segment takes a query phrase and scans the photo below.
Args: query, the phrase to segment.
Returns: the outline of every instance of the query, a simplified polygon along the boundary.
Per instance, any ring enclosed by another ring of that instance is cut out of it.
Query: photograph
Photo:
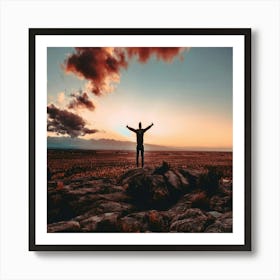
[[[225,244],[217,242],[218,245],[237,245],[236,249],[246,249],[244,222],[246,215],[244,202],[245,190],[245,156],[244,125],[245,115],[235,123],[236,113],[245,114],[244,70],[244,35],[240,34],[243,60],[237,57],[239,45],[210,42],[211,35],[204,39],[203,45],[191,40],[176,40],[169,46],[169,38],[155,42],[148,38],[146,44],[140,42],[146,38],[139,36],[135,41],[131,35],[124,41],[118,41],[117,36],[103,38],[97,34],[83,36],[75,35],[69,37],[71,42],[62,39],[57,44],[46,36],[42,45],[37,45],[36,60],[34,55],[34,68],[39,69],[34,82],[34,101],[36,125],[35,138],[36,146],[34,166],[42,173],[36,176],[36,185],[31,191],[34,204],[31,210],[34,220],[31,226],[35,233],[37,225],[49,241],[42,245],[130,245],[169,245],[171,240],[180,236],[179,241],[171,244],[199,246],[215,245],[215,240],[224,239]],[[242,235],[243,244],[228,241],[235,232]],[[35,223],[35,216],[41,216],[39,207],[47,217]],[[238,72],[233,66],[237,58],[242,71]],[[77,238],[88,243],[68,243]],[[236,109],[235,99],[243,101],[243,113],[241,101]],[[146,242],[159,237],[160,243]],[[129,240],[132,235],[132,243],[122,243],[124,239]],[[233,205],[239,207],[234,214]],[[137,237],[144,240],[137,244]],[[65,237],[66,243],[58,241]],[[237,94],[235,88],[243,91]],[[38,59],[41,51],[45,54]],[[121,240],[114,243],[115,237]]]

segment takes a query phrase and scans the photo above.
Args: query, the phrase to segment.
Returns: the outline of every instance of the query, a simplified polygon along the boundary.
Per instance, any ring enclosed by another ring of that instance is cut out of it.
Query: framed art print
[[[251,116],[251,29],[29,29],[29,83],[30,87],[29,130],[30,177],[29,200],[29,249],[37,251],[44,250],[210,250],[251,251]]]

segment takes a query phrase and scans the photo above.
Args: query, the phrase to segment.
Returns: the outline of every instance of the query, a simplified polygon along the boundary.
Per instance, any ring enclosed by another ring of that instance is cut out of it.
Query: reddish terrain
[[[115,178],[121,175],[130,169],[135,168],[135,151],[104,151],[82,150],[48,150],[48,167],[53,175],[53,179],[65,179],[69,177],[74,178],[89,176],[108,178]],[[224,177],[232,177],[232,152],[215,152],[173,151],[170,152],[166,151],[145,151],[145,167],[149,167],[153,168],[162,164],[163,160],[167,162],[173,167],[178,168],[184,168],[202,170],[210,166],[216,167],[223,172]]]
[[[60,232],[197,232],[232,232],[232,153],[222,152],[146,152],[145,168],[135,168],[135,152],[63,150],[48,150],[48,225],[47,229],[49,233]]]

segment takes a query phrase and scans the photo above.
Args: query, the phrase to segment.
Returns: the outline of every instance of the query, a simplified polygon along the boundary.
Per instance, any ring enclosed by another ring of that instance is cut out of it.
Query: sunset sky
[[[47,54],[47,84],[49,121],[48,126],[48,136],[69,136],[90,139],[104,138],[108,139],[136,141],[135,134],[127,129],[126,125],[137,128],[140,120],[144,128],[153,122],[154,126],[145,134],[145,143],[178,147],[225,148],[232,149],[232,48],[195,47],[177,50],[164,51],[155,49],[150,51],[137,48],[123,50],[119,51],[113,48],[95,49],[89,49],[61,48],[49,47]],[[71,133],[69,129],[71,118],[76,122],[76,127]]]

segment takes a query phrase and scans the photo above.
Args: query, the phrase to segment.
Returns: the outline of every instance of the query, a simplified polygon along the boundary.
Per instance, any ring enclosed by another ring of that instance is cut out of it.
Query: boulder
[[[79,179],[64,183],[64,187],[60,189],[56,188],[55,184],[49,185],[48,192],[48,223],[52,223],[62,221],[66,221],[82,215],[95,208],[95,214],[99,214],[109,212],[123,212],[128,213],[133,207],[125,202],[130,200],[123,187],[112,184],[112,180],[105,180],[101,179],[97,180],[91,179],[87,181]]]
[[[81,231],[86,232],[120,232],[120,225],[119,221],[120,215],[119,213],[104,213],[106,214],[97,215],[93,216],[81,221],[80,223],[81,227]]]
[[[121,218],[121,223],[122,231],[125,232],[169,232],[170,220],[169,214],[163,211],[151,210],[150,211],[140,212],[131,214]]]
[[[149,209],[153,208],[158,209],[163,209],[169,206],[171,201],[170,200],[170,193],[168,189],[167,185],[162,175],[152,175],[145,173],[135,176],[133,176],[128,182],[127,194],[131,197],[134,204],[140,209]]]
[[[127,215],[129,213],[135,211],[135,207],[131,204],[120,202],[111,201],[101,200],[103,199],[96,201],[91,205],[91,208],[84,212],[82,212],[74,218],[72,219],[79,222],[87,219],[90,217],[107,213],[116,213],[121,216]]]
[[[202,210],[208,211],[209,209],[209,199],[206,192],[205,191],[201,191],[199,192],[193,193],[190,198],[191,202],[191,207],[194,208],[198,208]]]
[[[222,214],[222,213],[215,211],[210,211],[207,213],[213,216],[213,217],[218,218],[223,215]]]
[[[124,232],[144,232],[148,229],[147,224],[142,222],[138,220],[134,217],[124,216],[126,217],[121,218],[120,223],[121,231]]]
[[[132,169],[123,174],[119,179],[104,179],[88,177],[64,180],[58,189],[58,181],[52,178],[48,183],[48,232],[178,232],[232,232],[232,217],[229,213],[232,208],[232,181],[221,181],[219,192],[211,193],[205,191],[207,187],[204,183],[204,192],[199,186],[202,171],[173,168],[164,161],[161,166],[154,168],[142,168]]]
[[[190,169],[182,168],[178,170],[179,172],[183,177],[188,179],[189,186],[193,189],[197,187],[199,179],[199,178],[203,172],[202,170],[196,170]]]
[[[170,169],[170,166],[167,162],[163,161],[161,166],[160,166],[156,168],[155,169],[153,172],[153,174],[163,175],[164,174]]]
[[[82,219],[93,215],[97,215],[107,213],[112,213],[112,212],[121,214],[122,215],[126,215],[131,212],[134,211],[135,207],[131,204],[123,202],[112,201],[103,199],[102,197],[98,196],[98,199],[90,201],[86,203],[81,203],[81,199],[76,205],[75,208],[76,210],[77,215],[75,219],[75,220],[79,220],[78,221]],[[80,209],[76,209],[77,208],[80,204]]]
[[[100,198],[108,201],[125,202],[130,202],[131,200],[131,198],[124,192],[112,192],[114,193],[102,194],[101,193]]]
[[[79,232],[80,230],[80,226],[79,222],[75,221],[64,221],[60,222],[51,224],[48,224],[47,228],[47,232],[49,233],[60,232]]]
[[[180,173],[174,170],[169,170],[163,175],[170,189],[174,192],[182,193],[188,190],[189,184],[188,179],[185,177]]]
[[[130,214],[123,218],[126,218],[127,217],[135,219],[141,223],[141,224],[149,226],[148,225],[149,221],[149,217],[148,213],[150,212],[147,211],[144,211],[140,212],[135,212]]]
[[[232,210],[232,196],[223,196],[216,195],[212,196],[209,202],[209,206],[210,210],[211,210],[224,213]]]
[[[169,232],[170,220],[171,220],[169,214],[163,211],[160,212],[155,210],[152,210],[148,212],[149,226],[149,231],[154,232]]]
[[[97,213],[112,213],[112,212],[116,213],[120,213],[124,215],[125,215],[133,211],[135,207],[131,204],[126,203],[124,202],[108,201],[104,200],[101,200],[97,202],[95,206],[96,212]]]
[[[197,208],[191,208],[186,211],[182,214],[180,214],[174,217],[171,223],[170,230],[172,232],[203,232],[207,226],[214,222],[215,218],[212,216],[204,212]]]
[[[144,167],[146,168],[140,168],[132,169],[128,171],[121,176],[118,181],[119,184],[123,185],[127,185],[132,179],[136,177],[146,175],[144,174],[149,174],[151,173],[151,169]]]
[[[219,217],[218,217],[214,223],[210,225],[206,228],[205,232],[219,233],[226,232],[232,232],[232,211],[225,213]]]
[[[184,196],[180,198],[176,204],[166,211],[166,212],[172,220],[178,213],[183,213],[187,210],[191,208],[192,202],[191,200],[192,194],[185,194]]]
[[[175,169],[171,169],[169,165],[165,163],[154,170],[145,168],[146,169],[137,169],[128,171],[127,173],[123,175],[120,181],[127,185],[126,192],[131,197],[134,204],[140,209],[149,209],[166,210],[176,203],[179,198],[185,193],[195,186],[191,186],[190,181],[194,183],[196,176],[192,175],[186,169],[182,172]]]

